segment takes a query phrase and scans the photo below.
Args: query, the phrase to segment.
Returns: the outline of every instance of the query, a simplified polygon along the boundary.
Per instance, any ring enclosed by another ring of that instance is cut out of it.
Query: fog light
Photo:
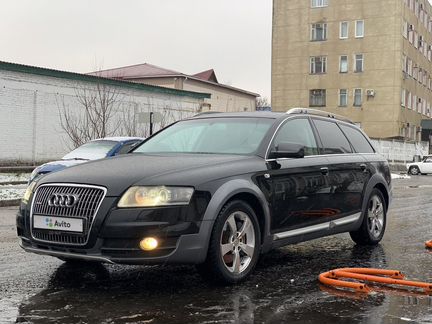
[[[142,250],[149,251],[153,250],[158,247],[158,242],[155,238],[151,237],[146,237],[140,241],[140,247]]]

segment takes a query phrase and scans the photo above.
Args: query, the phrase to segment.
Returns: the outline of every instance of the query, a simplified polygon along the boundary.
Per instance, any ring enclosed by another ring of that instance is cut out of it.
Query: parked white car
[[[432,173],[432,155],[426,155],[428,156],[424,156],[422,161],[418,162],[408,163],[406,167],[409,174],[415,175],[422,174],[427,174]]]

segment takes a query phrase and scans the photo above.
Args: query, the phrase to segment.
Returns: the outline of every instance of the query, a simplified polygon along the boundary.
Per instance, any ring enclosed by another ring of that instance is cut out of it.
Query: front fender
[[[201,226],[200,232],[203,231],[200,235],[205,241],[205,253],[207,253],[210,238],[214,223],[219,213],[225,204],[237,194],[245,193],[253,195],[259,202],[263,211],[263,215],[257,215],[257,217],[264,217],[263,249],[267,249],[271,242],[269,241],[271,237],[270,232],[270,210],[266,198],[260,189],[253,183],[243,179],[235,179],[225,183],[220,187],[217,190],[213,195],[203,217],[203,226]],[[199,259],[205,260],[206,255]]]

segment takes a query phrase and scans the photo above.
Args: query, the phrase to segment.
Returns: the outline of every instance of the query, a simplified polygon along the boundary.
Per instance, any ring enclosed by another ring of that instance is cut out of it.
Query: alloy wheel
[[[383,204],[380,197],[376,195],[371,197],[368,206],[368,215],[367,213],[368,220],[368,229],[370,233],[374,238],[378,238],[381,234],[383,230],[384,224],[384,209]]]
[[[255,230],[253,222],[247,214],[241,211],[236,211],[230,214],[224,224],[220,239],[220,250],[224,266],[232,273],[239,274],[247,269],[253,257],[255,250]]]

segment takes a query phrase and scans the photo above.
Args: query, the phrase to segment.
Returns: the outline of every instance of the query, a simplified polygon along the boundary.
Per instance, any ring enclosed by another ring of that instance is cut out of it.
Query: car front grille
[[[33,221],[31,224],[31,230],[33,238],[40,241],[71,245],[85,245],[90,234],[90,230],[98,210],[106,193],[106,188],[87,185],[71,184],[50,184],[40,186],[35,193],[32,204],[31,219],[36,215],[59,217],[78,218],[83,219],[83,233],[74,233],[33,228]],[[53,194],[66,195],[74,195],[79,197],[78,202],[73,207],[57,206],[50,206],[49,201]]]

